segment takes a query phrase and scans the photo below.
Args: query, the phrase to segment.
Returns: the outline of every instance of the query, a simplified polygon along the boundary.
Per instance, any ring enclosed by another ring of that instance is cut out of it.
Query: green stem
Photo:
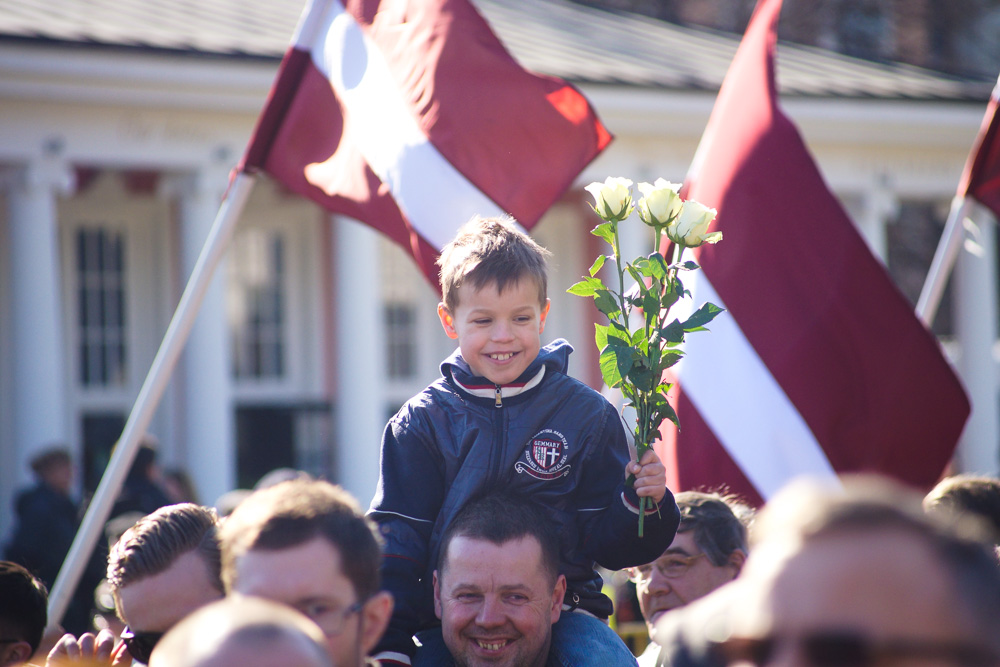
[[[615,257],[619,280],[619,298],[621,310],[621,323],[627,331],[629,330],[628,317],[629,313],[626,309],[626,305],[624,285],[624,272],[623,259],[621,253],[619,233],[619,223],[613,223],[614,239],[614,245],[613,249]]]

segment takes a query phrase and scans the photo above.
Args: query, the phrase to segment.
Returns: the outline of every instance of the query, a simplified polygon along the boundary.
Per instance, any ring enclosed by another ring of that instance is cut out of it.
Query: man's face
[[[673,542],[660,558],[649,566],[634,568],[633,572],[640,608],[651,632],[658,618],[666,612],[683,606],[705,595],[733,579],[738,573],[743,561],[742,553],[735,554],[724,566],[715,566],[695,543],[693,530],[675,534]]]
[[[118,613],[134,633],[163,633],[193,611],[208,603],[223,597],[223,593],[217,590],[203,557],[192,551],[181,555],[163,572],[141,579],[117,590]]]
[[[445,571],[434,574],[435,610],[442,623],[444,640],[459,667],[494,666],[540,667],[547,661],[551,637],[551,626],[558,620],[565,591],[565,579],[560,575],[554,585],[543,569],[541,547],[536,539],[528,537],[497,545],[488,541],[456,536],[449,544]]]
[[[457,339],[462,355],[474,373],[500,385],[512,383],[539,354],[541,336],[549,307],[548,302],[540,305],[537,285],[531,279],[523,279],[507,286],[502,293],[498,292],[495,282],[477,290],[467,283],[458,289],[458,305],[452,314],[440,303],[438,311],[443,326],[449,337]]]
[[[969,625],[962,620],[955,593],[941,563],[924,542],[908,532],[889,530],[846,531],[813,539],[801,546],[765,545],[752,554],[739,584],[745,588],[732,632],[738,637],[774,638],[768,661],[757,661],[771,665],[812,665],[805,640],[835,633],[853,635],[872,642],[940,642],[969,641]],[[944,665],[958,662],[937,660],[920,650],[915,653],[891,653],[881,656],[894,667]],[[829,657],[839,653],[828,646],[820,650]]]
[[[304,543],[281,549],[252,549],[237,559],[233,593],[264,598],[291,606],[313,620],[325,633],[335,665],[361,665],[363,657],[370,648],[368,638],[361,635],[361,614],[358,610],[350,611],[358,600],[352,582],[342,573],[340,551],[328,540],[318,537]]]

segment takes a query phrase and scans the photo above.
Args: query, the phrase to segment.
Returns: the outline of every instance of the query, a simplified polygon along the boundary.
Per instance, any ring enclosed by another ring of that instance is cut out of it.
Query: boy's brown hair
[[[444,247],[437,261],[440,271],[440,281],[443,301],[447,309],[453,313],[458,304],[458,289],[467,282],[477,291],[489,284],[495,284],[499,293],[524,278],[532,279],[538,287],[540,304],[544,307],[547,297],[547,270],[546,259],[551,253],[518,228],[515,219],[505,216],[484,218],[477,215],[458,230],[455,238]]]

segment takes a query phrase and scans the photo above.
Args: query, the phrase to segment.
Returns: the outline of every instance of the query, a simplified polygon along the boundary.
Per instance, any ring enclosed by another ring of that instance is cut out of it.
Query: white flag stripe
[[[716,437],[765,501],[795,476],[808,475],[835,479],[836,475],[823,450],[810,429],[742,332],[728,310],[710,324],[711,334],[689,336],[685,343],[685,356],[675,368],[682,389]],[[679,301],[672,312],[682,321],[690,315],[695,306],[709,301],[725,309],[724,304],[702,271],[685,273],[683,280],[693,297]]]
[[[385,59],[354,19],[339,2],[331,2],[310,51],[314,64],[331,82],[339,99],[349,111],[350,133],[371,168],[389,188],[399,208],[421,236],[438,249],[452,239],[457,228],[476,214],[487,216],[502,214],[501,209],[469,181],[442,156],[424,134],[398,90]]]

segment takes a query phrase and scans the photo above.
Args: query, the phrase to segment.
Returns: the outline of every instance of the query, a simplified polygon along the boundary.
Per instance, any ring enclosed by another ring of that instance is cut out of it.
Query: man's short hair
[[[163,507],[142,518],[126,531],[112,548],[108,556],[107,581],[117,601],[117,592],[122,588],[142,579],[164,572],[181,556],[189,552],[196,552],[205,563],[214,586],[222,593],[223,589],[221,578],[221,557],[219,544],[217,515],[213,509],[190,503],[183,503]]]
[[[227,647],[242,645],[250,650],[274,644],[283,640],[294,643],[305,655],[288,655],[291,664],[302,664],[303,659],[308,659],[308,664],[321,665],[332,665],[323,633],[314,623],[291,607],[261,598],[240,596],[226,598],[203,606],[182,620],[167,633],[154,649],[150,663],[154,667],[191,667],[198,665],[219,663],[219,654],[225,652]]]
[[[692,532],[695,544],[702,550],[713,565],[720,567],[727,564],[730,555],[735,551],[740,551],[744,554],[748,554],[747,537],[747,530],[742,516],[748,509],[733,496],[695,491],[677,493],[674,497],[681,515],[677,533]]]
[[[27,642],[33,654],[40,645],[47,622],[47,592],[44,584],[21,565],[8,561],[0,561],[0,629],[4,634],[4,639],[14,639]]]
[[[541,546],[542,564],[549,579],[554,584],[559,574],[559,542],[557,532],[552,522],[536,504],[523,498],[504,493],[496,493],[473,501],[460,511],[443,533],[436,569],[442,576],[446,570],[448,549],[452,540],[458,536],[485,541],[498,545],[528,537],[534,538]]]
[[[467,283],[477,290],[494,283],[499,292],[527,277],[537,285],[540,304],[544,305],[547,298],[547,270],[546,259],[550,253],[517,227],[514,219],[508,216],[484,218],[477,215],[459,229],[454,239],[445,245],[437,261],[440,271],[440,280],[443,302],[452,313],[458,305],[458,289]]]
[[[919,494],[895,482],[872,475],[856,475],[844,478],[842,487],[824,486],[813,481],[802,481],[791,484],[767,504],[755,522],[752,538],[753,544],[790,542],[799,543],[831,535],[856,532],[883,532],[895,530],[910,534],[926,544],[953,583],[956,597],[965,607],[962,618],[973,627],[977,635],[992,642],[992,650],[1000,652],[1000,636],[995,631],[996,619],[1000,618],[1000,571],[994,551],[977,523],[966,521],[959,517],[945,517],[924,514]]]
[[[991,531],[993,543],[1000,545],[1000,480],[992,477],[968,474],[961,474],[948,477],[938,483],[923,499],[923,506],[925,511],[932,514],[943,512],[975,519],[982,522],[985,529]]]
[[[326,539],[338,550],[344,575],[350,580],[359,599],[363,601],[379,591],[382,539],[374,522],[364,516],[356,500],[340,487],[324,481],[298,479],[284,482],[256,491],[241,502],[224,523],[221,532],[223,556],[223,580],[228,591],[234,589],[238,559],[250,550],[278,550],[300,545],[316,538]]]

